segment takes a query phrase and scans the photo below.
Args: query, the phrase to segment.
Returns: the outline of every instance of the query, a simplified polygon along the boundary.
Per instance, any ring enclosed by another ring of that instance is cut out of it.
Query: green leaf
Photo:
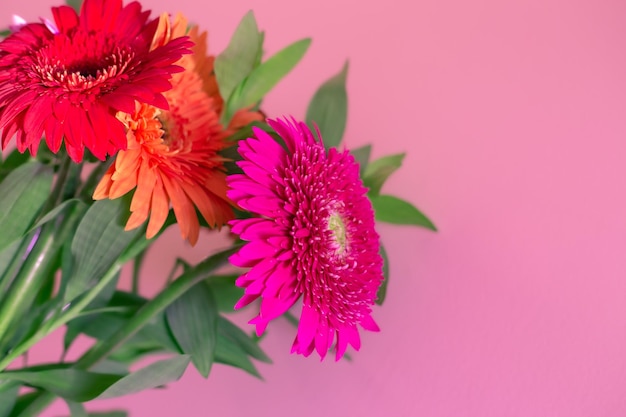
[[[8,417],[10,414],[17,400],[20,386],[16,383],[7,383],[0,385],[0,417]]]
[[[179,348],[172,340],[166,327],[163,315],[158,315],[152,319],[152,323],[147,324],[115,350],[108,358],[122,364],[131,364],[148,353],[169,351],[179,353]],[[129,308],[124,314],[106,313],[86,316],[77,318],[68,323],[68,332],[72,330],[72,337],[76,337],[76,334],[81,333],[98,340],[105,341],[109,339],[117,332],[136,314],[137,308]],[[113,372],[104,373],[119,373],[119,368]],[[112,300],[112,304],[116,301]]]
[[[82,7],[83,0],[65,0],[65,3],[69,6],[73,8],[78,13],[80,13],[81,5]]]
[[[177,380],[182,376],[190,361],[189,355],[179,355],[171,358],[159,361],[145,367],[121,379],[112,385],[97,397],[100,399],[111,398],[137,393],[144,390],[158,387]]]
[[[120,312],[110,312],[104,309],[102,313],[83,316],[69,322],[66,337],[75,338],[77,334],[81,333],[98,340],[106,341],[122,328],[136,313],[139,307],[131,305],[135,302],[129,299],[123,301],[117,294],[111,301],[108,309],[125,309]],[[151,322],[143,327],[110,355],[110,359],[122,363],[132,363],[146,354],[154,352],[161,352],[167,350],[178,353],[179,349],[172,341],[166,328],[163,315],[157,315]],[[127,305],[114,305],[121,302],[131,302]],[[107,373],[119,373],[119,366],[117,371]]]
[[[212,289],[218,310],[224,312],[234,312],[234,306],[244,293],[244,289],[236,286],[235,282],[239,275],[239,274],[233,275],[224,275],[212,276],[203,283]]]
[[[64,337],[64,350],[68,350],[71,345],[81,332],[99,318],[88,315],[89,316],[79,316],[75,319],[67,323],[65,336]],[[119,281],[120,274],[119,272],[103,290],[99,292],[95,299],[93,300],[86,306],[84,311],[90,311],[104,308],[109,302],[115,292],[118,281]]]
[[[4,29],[6,30],[0,30],[0,37],[4,38],[10,35],[11,33],[12,32],[8,29]]]
[[[91,372],[111,374],[123,376],[128,375],[129,371],[128,366],[122,363],[116,361],[110,360],[104,360],[91,367]]]
[[[65,369],[53,369],[36,372],[6,372],[0,373],[0,380],[17,381],[47,390],[59,396],[73,401],[82,402],[91,400],[99,395],[109,387],[122,378],[118,375],[94,373],[75,369],[67,368]]]
[[[389,262],[387,254],[385,248],[381,243],[380,248],[380,254],[383,260],[383,281],[381,285],[378,290],[377,295],[376,304],[382,305],[386,297],[388,283],[389,281]]]
[[[395,224],[410,225],[414,225],[424,227],[434,231],[437,230],[434,224],[422,213],[410,203],[396,197],[388,195],[376,195],[370,197],[375,213],[375,217],[377,221]]]
[[[7,270],[10,266],[11,262],[17,254],[22,244],[23,239],[18,239],[10,244],[6,247],[0,251],[0,277],[6,280],[14,277],[3,277]],[[2,282],[0,286],[3,290],[9,286],[10,282],[4,281],[6,282]],[[5,294],[7,291],[0,291],[0,294]]]
[[[34,304],[20,316],[19,325],[11,326],[8,330],[2,337],[2,345],[4,350],[10,350],[17,346],[22,342],[30,338],[40,330],[42,324],[56,305],[55,300],[47,300],[49,301],[39,304]]]
[[[189,290],[168,307],[165,312],[169,327],[183,353],[190,355],[193,363],[200,374],[204,377],[208,377],[214,358],[217,334],[217,318],[218,314],[214,296],[210,288],[200,283]]]
[[[37,409],[37,403],[40,396],[40,392],[31,392],[19,396],[14,406],[9,415],[9,417],[30,417],[35,415],[31,407]]]
[[[162,386],[181,377],[189,362],[190,358],[184,354],[156,362],[132,374],[124,376],[109,374],[89,372],[71,368],[59,369],[44,369],[40,371],[14,372],[7,372],[0,374],[0,380],[18,381],[45,389],[61,397],[71,401],[82,402],[89,401],[95,398],[110,398],[139,392],[143,390]]]
[[[359,164],[360,168],[360,176],[362,177],[368,165],[371,152],[371,145],[366,145],[361,147],[354,149],[350,151],[351,153]]]
[[[107,356],[113,351],[147,325],[156,317],[160,316],[166,308],[199,282],[205,279],[215,270],[228,262],[228,257],[241,248],[238,246],[234,246],[221,252],[214,254],[188,270],[171,283],[162,291],[140,308],[116,333],[106,340],[98,342],[78,360],[77,367],[88,368]]]
[[[126,318],[120,315],[114,314],[99,314],[94,316],[87,316],[76,318],[68,323],[68,327],[80,329],[80,332],[90,337],[100,340],[105,340],[122,327],[126,320]]]
[[[291,71],[304,55],[311,43],[311,39],[303,39],[286,47],[255,68],[243,82],[239,84],[228,101],[223,123],[226,124],[237,110],[255,105],[286,75]]]
[[[0,182],[6,178],[10,173],[18,167],[24,164],[30,160],[30,154],[27,152],[21,153],[16,149],[9,154],[5,160],[0,163]]]
[[[141,230],[125,231],[119,220],[120,216],[128,210],[121,200],[103,200],[97,201],[90,207],[78,226],[71,247],[71,252],[74,260],[71,276],[68,281],[64,300],[69,301],[81,294],[93,285],[102,276],[109,270]]]
[[[60,204],[47,213],[40,219],[39,219],[35,225],[31,227],[31,231],[54,219],[61,213],[77,205],[85,205],[82,201],[78,199],[71,199],[64,201]]]
[[[270,133],[275,133],[271,127],[265,123],[257,121],[253,121],[247,125],[242,128],[238,130],[230,136],[226,138],[226,141],[231,142],[236,142],[242,139],[246,139],[254,136],[253,131],[253,127],[259,128],[264,131]],[[239,156],[237,152],[235,156]]]
[[[26,233],[49,196],[53,175],[50,168],[35,162],[31,162],[22,165],[12,171],[0,185],[0,230],[0,249],[3,249]]]
[[[381,187],[392,173],[396,171],[402,164],[405,154],[401,152],[401,154],[388,155],[371,162],[367,167],[363,175],[363,181],[365,186],[369,188],[369,195],[376,195],[380,194]]]
[[[227,101],[230,97],[236,86],[239,84],[250,74],[257,64],[262,51],[262,43],[263,37],[259,32],[253,12],[249,11],[243,18],[236,29],[226,49],[216,57],[214,65],[217,82],[221,96]]]
[[[126,343],[110,354],[110,358],[115,361],[125,365],[130,366],[139,360],[150,355],[151,355],[169,352],[165,350],[159,345],[155,344],[151,346],[136,346],[131,343]],[[174,353],[181,353],[178,351],[174,351]]]
[[[139,256],[146,252],[150,245],[154,242],[154,238],[148,239],[145,236],[143,227],[141,227],[141,233],[137,235],[134,241],[129,245],[120,258],[120,262],[125,263],[131,260],[135,260]],[[170,225],[166,223],[158,233],[157,236],[161,234],[161,233]]]
[[[218,319],[218,334],[227,340],[233,343],[248,355],[253,357],[258,360],[268,363],[272,362],[270,358],[263,352],[256,341],[254,340],[240,328],[221,315]]]
[[[164,350],[168,350],[172,352],[180,353],[180,349],[172,338],[165,319],[165,313],[161,311],[152,316],[146,324],[142,327],[122,345],[130,354],[133,350],[141,355],[151,351]],[[111,301],[110,306],[124,306],[130,309],[123,317],[123,320],[119,321],[120,328],[135,317],[140,309],[149,301],[142,297],[132,293],[117,291]],[[101,339],[109,339],[109,335]],[[119,349],[113,354],[117,356]],[[128,359],[134,361],[130,356]]]
[[[88,415],[83,405],[69,400],[65,400],[67,404],[70,414],[71,417],[88,417]]]
[[[232,366],[241,369],[258,378],[262,377],[250,359],[245,351],[231,340],[221,335],[218,335],[218,340],[215,353],[215,360],[216,362]]]
[[[325,147],[329,148],[338,146],[342,139],[346,126],[348,99],[347,101],[346,81],[348,69],[348,62],[346,62],[340,72],[325,82],[317,91],[314,95],[308,107],[306,117],[306,121],[309,126],[316,124],[322,135]]]

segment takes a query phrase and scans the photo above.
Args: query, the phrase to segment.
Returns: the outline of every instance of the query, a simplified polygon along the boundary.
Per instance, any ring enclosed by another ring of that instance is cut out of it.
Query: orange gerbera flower
[[[199,223],[196,208],[211,227],[220,226],[233,218],[232,204],[226,196],[227,189],[223,165],[224,159],[217,153],[227,145],[224,140],[232,130],[242,126],[253,120],[262,120],[260,113],[240,112],[227,129],[222,129],[219,120],[222,103],[218,93],[210,84],[212,75],[207,75],[207,71],[212,69],[212,60],[206,56],[206,33],[198,36],[196,27],[191,32],[197,42],[193,55],[184,56],[176,64],[184,68],[184,72],[174,74],[172,78],[172,89],[163,93],[169,104],[169,111],[162,111],[150,105],[137,103],[134,113],[118,113],[118,117],[127,128],[128,150],[118,152],[115,162],[104,176],[94,193],[94,199],[117,198],[135,189],[130,208],[131,215],[126,225],[126,230],[137,228],[149,218],[146,236],[150,238],[156,235],[162,227],[172,206],[183,237],[193,245],[198,241]],[[187,21],[179,14],[171,24],[168,15],[162,15],[151,48],[157,48],[186,33]]]

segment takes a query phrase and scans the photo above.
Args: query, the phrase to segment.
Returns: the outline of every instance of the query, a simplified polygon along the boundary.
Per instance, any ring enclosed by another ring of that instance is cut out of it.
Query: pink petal
[[[371,316],[372,315],[366,315],[361,319],[360,324],[364,329],[374,332],[379,332],[380,330],[379,326],[376,323]]]
[[[297,338],[299,346],[309,346],[314,339],[319,323],[319,319],[320,317],[318,313],[313,307],[303,306],[298,328]]]

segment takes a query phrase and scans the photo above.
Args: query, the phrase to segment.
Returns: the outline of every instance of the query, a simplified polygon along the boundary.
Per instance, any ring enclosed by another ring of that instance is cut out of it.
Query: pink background
[[[351,363],[306,359],[288,354],[294,330],[282,320],[275,323],[263,345],[276,363],[259,367],[266,381],[259,381],[235,369],[217,365],[206,382],[191,367],[182,380],[166,389],[90,404],[91,409],[128,408],[133,416],[410,416],[625,416],[626,410],[626,204],[625,192],[626,3],[619,0],[547,0],[505,1],[421,0],[353,1],[233,0],[222,2],[144,0],[152,10],[182,11],[209,30],[212,52],[221,52],[242,14],[254,8],[260,27],[266,30],[268,53],[302,37],[311,36],[315,41],[301,65],[267,99],[264,107],[270,115],[292,114],[301,118],[316,87],[350,58],[348,145],[353,146],[373,142],[375,156],[407,150],[406,166],[386,185],[386,191],[410,200],[431,216],[441,231],[436,234],[421,229],[380,226],[380,233],[391,255],[392,276],[386,304],[374,312],[383,332],[363,335],[363,347]],[[31,19],[49,14],[50,0],[2,1],[0,15],[6,25],[12,12]],[[186,251],[172,233],[159,245],[152,261]],[[57,354],[58,336],[39,349],[39,356]],[[198,255],[209,246],[206,237],[193,252]],[[49,415],[63,414],[66,408],[60,402]],[[157,277],[165,265],[152,264],[151,269]]]

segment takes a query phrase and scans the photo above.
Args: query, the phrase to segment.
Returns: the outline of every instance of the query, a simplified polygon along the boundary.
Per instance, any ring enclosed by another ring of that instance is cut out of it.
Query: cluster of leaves
[[[215,60],[215,72],[220,93],[225,100],[225,106],[220,123],[227,125],[237,109],[258,107],[263,97],[282,79],[292,70],[305,54],[311,42],[308,38],[296,41],[262,62],[264,33],[259,30],[252,11],[245,15],[235,31],[228,46]]]
[[[0,368],[0,417],[31,415],[47,393],[64,398],[70,405],[72,415],[81,416],[84,411],[79,403],[98,398],[109,398],[160,386],[179,378],[190,361],[205,378],[214,362],[235,366],[259,377],[252,359],[269,362],[254,338],[244,332],[224,315],[241,295],[234,283],[235,275],[214,275],[215,269],[224,264],[233,249],[218,254],[195,266],[187,266],[178,278],[153,299],[148,300],[135,293],[116,290],[121,267],[139,256],[150,244],[143,235],[143,230],[124,232],[122,225],[128,202],[121,200],[106,200],[95,202],[81,197],[81,181],[65,181],[61,195],[67,196],[60,204],[50,203],[54,167],[13,152],[0,165],[0,225],[5,231],[0,238]],[[63,362],[6,371],[6,367],[35,343],[57,328],[65,325],[64,352],[68,350],[80,333],[94,339],[97,343],[76,362]],[[129,366],[146,355],[157,353],[170,356],[134,372],[129,371]],[[17,390],[21,385],[36,388],[36,392],[17,397]],[[27,264],[31,258],[40,263],[36,267]],[[62,177],[63,167],[56,167]]]
[[[60,155],[52,155],[42,146],[36,160],[14,151],[0,164],[0,226],[4,228],[0,238],[0,417],[30,416],[44,408],[56,396],[67,401],[72,416],[87,415],[81,403],[98,398],[110,398],[164,385],[179,378],[190,363],[206,378],[215,362],[233,366],[259,377],[254,361],[271,362],[254,338],[225,317],[242,293],[234,284],[235,275],[215,275],[215,269],[225,264],[234,247],[210,257],[196,266],[184,265],[183,272],[153,299],[145,299],[137,293],[117,290],[121,267],[133,261],[133,280],[138,280],[144,253],[152,243],[144,238],[145,229],[124,232],[123,228],[128,212],[128,199],[92,201],[90,195],[108,164],[98,164],[85,182],[81,178],[82,164],[71,164]],[[215,62],[222,94],[227,97],[223,122],[227,123],[237,108],[258,106],[262,98],[303,57],[310,40],[297,42],[265,61],[261,61],[263,34],[258,32],[252,14],[247,14],[229,47]],[[5,369],[52,331],[62,326],[66,328],[63,357],[81,333],[96,343],[76,361],[24,367],[10,370]],[[130,368],[137,360],[151,354],[164,354],[168,357],[131,373]],[[31,387],[32,392],[18,396],[19,387]],[[254,54],[254,60],[246,61],[241,51]],[[80,2],[68,2],[78,8]],[[171,215],[167,225],[175,223]]]
[[[81,403],[98,398],[110,398],[164,385],[179,378],[190,363],[206,378],[215,362],[236,367],[259,377],[254,361],[271,362],[258,345],[258,341],[231,322],[226,316],[242,292],[234,285],[235,275],[216,275],[215,271],[236,248],[219,253],[194,266],[183,263],[183,272],[151,300],[133,291],[122,291],[116,288],[121,269],[127,263],[133,262],[133,281],[138,282],[144,255],[152,242],[145,239],[143,228],[125,233],[123,228],[128,212],[129,199],[91,201],[92,191],[108,164],[97,164],[85,181],[81,173],[84,164],[71,164],[68,159],[53,155],[42,146],[36,160],[13,151],[0,163],[0,322],[0,417],[22,417],[35,414],[57,396],[66,401],[73,417],[88,416]],[[309,38],[291,44],[266,60],[262,59],[264,37],[251,12],[243,18],[226,50],[215,59],[215,71],[220,91],[225,100],[222,122],[226,126],[237,109],[259,107],[263,98],[303,57],[310,44]],[[409,202],[381,193],[382,185],[402,164],[404,154],[391,155],[370,161],[370,145],[351,151],[361,168],[361,174],[379,221],[420,226],[435,230],[433,223]],[[340,145],[346,125],[348,104],[346,86],[348,63],[339,72],[324,83],[315,94],[308,108],[306,121],[318,127],[328,148]],[[24,367],[7,371],[7,367],[47,335],[63,325],[66,329],[63,348],[65,355],[79,335],[89,336],[96,343],[76,361]],[[138,360],[152,354],[166,354],[166,358],[131,373],[130,367]],[[379,304],[384,300],[389,273],[386,253],[381,249],[385,264],[385,281],[379,293]],[[250,125],[230,138],[236,140],[250,135]],[[30,387],[32,392],[17,396],[20,387]],[[105,416],[124,416],[124,412],[116,411]],[[166,225],[176,222],[172,214]],[[68,1],[75,8],[81,1]]]

